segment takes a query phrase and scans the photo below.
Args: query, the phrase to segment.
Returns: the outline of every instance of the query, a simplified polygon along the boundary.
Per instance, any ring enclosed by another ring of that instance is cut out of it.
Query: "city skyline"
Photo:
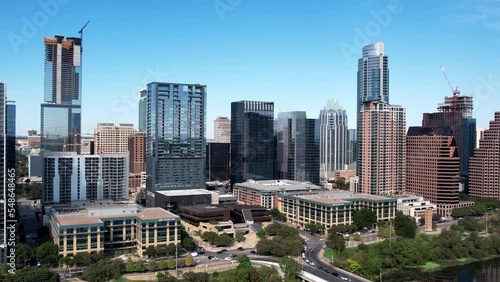
[[[79,29],[88,19],[92,20],[85,32],[85,76],[83,80],[82,133],[90,132],[98,122],[132,123],[137,127],[137,118],[139,90],[151,81],[197,81],[210,87],[212,94],[207,102],[207,121],[230,114],[230,102],[243,99],[272,100],[276,104],[275,117],[279,112],[306,111],[309,117],[318,115],[323,101],[330,97],[336,97],[346,109],[349,116],[355,117],[356,69],[362,46],[380,41],[385,43],[385,51],[391,58],[391,103],[407,106],[408,126],[419,125],[422,112],[433,112],[443,96],[452,94],[440,71],[439,65],[445,66],[454,87],[458,85],[463,95],[472,95],[475,101],[474,117],[478,119],[478,127],[486,127],[497,103],[498,73],[494,68],[499,59],[493,55],[497,32],[490,23],[473,20],[457,22],[445,14],[446,9],[469,20],[481,4],[469,6],[469,10],[442,2],[423,12],[418,2],[400,1],[397,7],[389,7],[387,2],[362,1],[362,5],[338,4],[322,2],[312,6],[299,3],[278,2],[264,5],[260,2],[245,2],[220,15],[211,3],[201,3],[197,6],[176,2],[161,4],[173,11],[181,12],[190,9],[197,13],[181,31],[163,30],[168,36],[198,28],[197,32],[215,35],[200,47],[192,47],[191,40],[199,40],[186,37],[164,50],[136,43],[130,43],[128,39],[144,34],[146,39],[163,41],[155,38],[160,28],[180,18],[173,13],[172,19],[161,19],[160,24],[152,25],[134,18],[130,23],[121,22],[128,33],[115,33],[118,28],[115,23],[107,21],[107,16],[92,9],[94,2],[88,3],[65,3],[58,6],[58,12],[49,15],[46,23],[34,26],[35,30],[27,36],[23,35],[23,25],[38,11],[45,11],[36,3],[31,3],[30,10],[17,4],[9,5],[9,12],[1,21],[0,33],[4,34],[0,52],[8,55],[0,70],[4,75],[0,79],[8,83],[12,98],[18,101],[19,112],[27,113],[18,122],[18,135],[27,135],[27,129],[38,129],[36,112],[43,98],[43,37],[58,34],[77,37]],[[155,20],[160,15],[155,11],[126,5],[115,12],[116,16],[127,17],[133,12],[146,13]],[[261,22],[250,31],[246,25],[260,9],[265,9]],[[117,55],[102,51],[108,40],[114,42],[122,50]],[[458,32],[475,40],[458,45],[449,43]],[[318,98],[304,103],[297,98],[303,93],[312,93]],[[417,28],[413,21],[424,16],[430,20]],[[476,44],[482,46],[484,52],[469,54]],[[250,90],[250,85],[266,89],[260,94]],[[297,38],[305,42],[316,41],[312,46],[296,43]],[[213,129],[207,126],[207,138],[213,137]],[[355,128],[355,120],[351,117],[348,128]],[[82,17],[74,18],[71,11],[79,11]],[[311,15],[301,15],[302,8],[306,8]],[[341,15],[355,12],[356,16],[349,18]],[[300,52],[308,55],[300,58],[292,55]],[[123,56],[128,56],[127,65],[123,66]],[[239,40],[248,43],[248,47],[240,46]],[[242,90],[235,94],[232,90],[237,86]],[[103,103],[85,103],[99,99]],[[262,49],[257,52],[254,43]],[[269,75],[273,77],[272,83],[267,79]],[[294,20],[301,16],[300,24]],[[268,42],[267,46],[260,45],[263,41]],[[100,64],[105,57],[107,64]],[[423,31],[416,35],[415,30]],[[276,21],[282,22],[274,27]]]

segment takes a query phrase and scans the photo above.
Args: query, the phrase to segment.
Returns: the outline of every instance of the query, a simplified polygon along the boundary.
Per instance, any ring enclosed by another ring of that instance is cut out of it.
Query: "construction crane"
[[[50,145],[61,146],[61,144],[63,148],[63,152],[66,152],[68,146],[72,146],[74,152],[78,151],[77,150],[77,146],[89,146],[86,144],[80,144],[76,143],[77,141],[77,136],[81,136],[83,134],[74,132],[73,133],[67,132],[60,132],[60,134],[69,134],[73,135],[73,143],[68,143],[67,136],[63,137],[63,142],[42,142],[39,144],[44,145]]]
[[[81,43],[80,43],[82,46],[82,52],[83,50],[83,31],[87,26],[89,24],[90,20],[80,29],[81,30],[77,33],[80,33],[80,39]]]
[[[450,81],[447,76],[446,71],[445,73],[445,68],[442,66],[440,66],[442,72],[445,78],[448,83],[453,94],[453,105],[452,105],[454,113],[457,109],[457,96],[461,95],[460,94],[460,90],[459,92],[458,85],[454,90]]]

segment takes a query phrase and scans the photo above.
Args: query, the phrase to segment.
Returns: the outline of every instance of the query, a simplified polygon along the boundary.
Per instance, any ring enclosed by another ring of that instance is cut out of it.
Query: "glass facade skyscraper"
[[[146,132],[147,124],[147,99],[146,101],[147,95],[147,91],[148,90],[144,89],[140,91],[140,93],[138,105],[138,131],[141,132]]]
[[[277,152],[276,177],[280,179],[286,179],[300,181],[308,181],[315,184],[319,184],[319,137],[316,133],[316,128],[317,124],[315,119],[307,119],[306,112],[298,111],[293,112],[278,113],[276,132],[277,143],[276,148]]]
[[[362,57],[358,61],[357,84],[357,121],[358,147],[356,159],[359,166],[361,163],[361,152],[362,141],[361,137],[362,133],[362,117],[361,112],[363,103],[368,102],[382,102],[389,103],[389,79],[388,56],[384,54],[384,42],[377,42],[372,44],[364,46],[362,49]]]
[[[266,180],[273,179],[274,163],[274,102],[246,101],[231,102],[231,187],[236,183],[240,183],[249,179],[260,180]]]
[[[81,38],[75,38],[69,37],[64,40],[64,36],[44,37],[45,51],[45,59],[44,72],[45,76],[44,87],[44,103],[41,104],[41,148],[46,150],[55,151],[80,151],[80,147],[72,144],[79,144],[81,131],[82,77],[82,43]]]
[[[197,84],[182,84],[153,82],[148,84],[146,97],[147,107],[146,154],[147,189],[149,197],[154,197],[154,192],[162,190],[191,189],[205,188],[205,152],[206,148],[205,131],[206,97],[206,86]]]
[[[320,113],[319,119],[320,135],[320,168],[322,181],[327,181],[327,174],[339,170],[344,170],[345,166],[348,162],[349,137],[348,126],[348,118],[346,112],[335,99],[330,99]]]
[[[12,213],[8,213],[6,208],[12,193],[9,193],[9,183],[15,175],[13,177],[12,173],[15,172],[15,165],[16,161],[15,154],[16,111],[16,104],[12,101],[7,101],[7,91],[5,83],[0,83],[0,172],[0,186],[2,193],[0,193],[0,264],[6,263],[7,254],[10,253],[8,245],[7,224],[15,221],[15,215]]]

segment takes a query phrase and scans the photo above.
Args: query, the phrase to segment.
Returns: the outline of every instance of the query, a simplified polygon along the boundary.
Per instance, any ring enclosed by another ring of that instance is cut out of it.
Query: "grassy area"
[[[424,265],[421,267],[428,270],[433,269],[439,268],[441,265],[435,262],[430,261],[428,262]]]
[[[328,260],[330,261],[334,261],[338,259],[338,257],[336,253],[331,249],[327,249],[324,253],[324,257]]]
[[[115,279],[111,281],[114,282],[146,282],[148,281],[140,280],[131,280],[124,278],[118,278],[120,279]]]

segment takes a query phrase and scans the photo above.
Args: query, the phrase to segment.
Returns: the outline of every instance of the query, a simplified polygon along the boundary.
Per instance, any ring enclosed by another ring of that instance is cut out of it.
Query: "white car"
[[[305,262],[308,263],[309,263],[309,260],[308,259],[304,259]]]
[[[196,252],[192,252],[191,255],[193,257],[197,257],[198,255],[198,253]]]
[[[340,278],[345,281],[348,281],[348,278],[343,276]]]
[[[310,263],[311,266],[315,266],[315,264],[312,260]]]
[[[232,257],[227,257],[226,256],[225,261],[231,261],[232,259]]]
[[[213,257],[212,260],[215,261],[220,259],[217,257]]]

